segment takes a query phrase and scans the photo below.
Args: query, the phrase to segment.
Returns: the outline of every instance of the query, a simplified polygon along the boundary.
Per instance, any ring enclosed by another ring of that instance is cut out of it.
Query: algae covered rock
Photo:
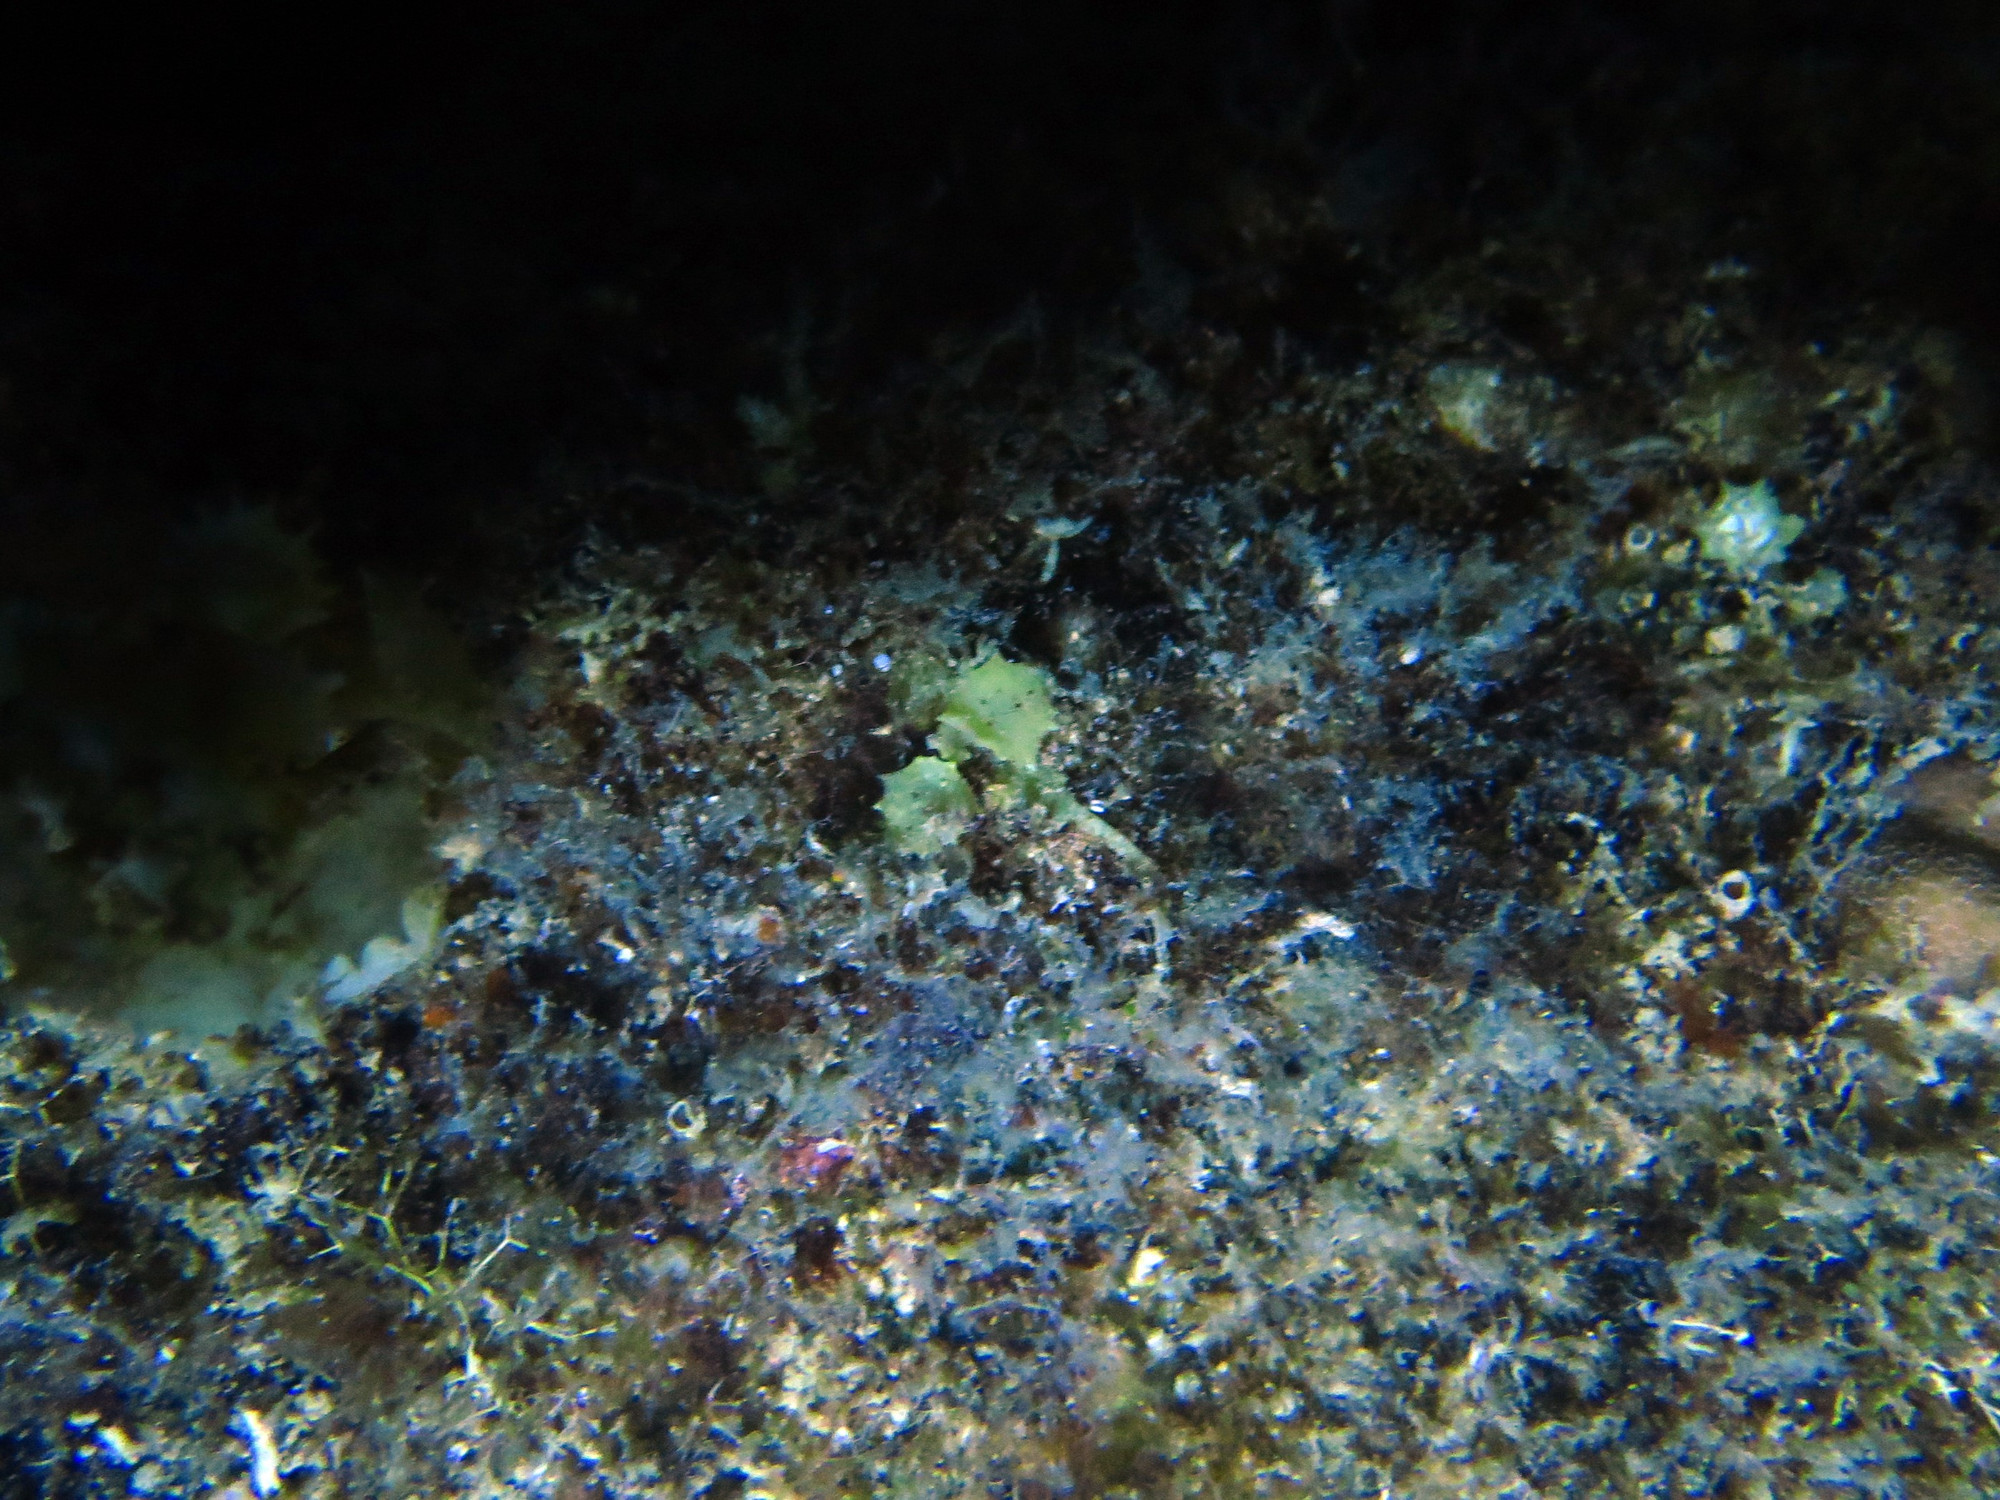
[[[1790,54],[1718,60],[1710,15],[1548,21],[1506,49],[1489,5],[1400,26],[1351,5],[1306,27],[1255,6],[1166,82],[1140,129],[1044,119],[1001,144],[940,130],[945,168],[878,185],[851,237],[798,235],[754,172],[603,173],[646,232],[600,245],[536,326],[614,364],[636,397],[630,450],[581,424],[532,491],[529,571],[460,579],[497,685],[416,586],[333,566],[299,528],[245,518],[153,532],[195,583],[168,610],[145,569],[95,591],[0,557],[0,978],[0,1411],[0,1493],[981,1498],[1977,1495],[2000,1493],[2000,856],[2000,475],[1971,441],[1979,394],[1924,310],[1814,276],[1779,182],[1733,177],[1754,143],[1799,167],[1810,214],[1836,213],[1845,171],[1888,172],[1897,205],[1946,118],[1995,123],[1991,80],[1938,47],[1853,130],[1885,23]],[[142,1035],[57,1002],[85,970],[246,1020],[226,1042]],[[783,270],[768,298],[740,291],[765,262],[695,253],[729,224]],[[263,1024],[278,980],[331,1000],[312,1029]],[[677,363],[713,299],[726,344],[701,379]],[[141,645],[151,676],[122,677],[93,652],[101,630]],[[635,64],[558,97],[605,108]],[[1943,206],[1955,236],[1995,167]]]

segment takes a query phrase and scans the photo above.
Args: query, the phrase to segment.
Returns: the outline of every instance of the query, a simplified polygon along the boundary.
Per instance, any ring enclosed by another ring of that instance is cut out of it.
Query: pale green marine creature
[[[960,836],[979,808],[970,786],[952,763],[936,756],[920,756],[898,771],[883,777],[883,795],[876,805],[892,843],[906,853],[934,855]]]
[[[943,702],[932,739],[935,755],[920,757],[883,779],[884,794],[877,804],[892,844],[907,853],[933,855],[960,836],[980,807],[1016,798],[1043,809],[1058,826],[1072,827],[1115,852],[1132,867],[1150,873],[1153,863],[1130,839],[1087,808],[1068,789],[1057,770],[1040,767],[1040,743],[1058,725],[1046,674],[1033,666],[1008,661],[995,654],[958,673]],[[990,756],[999,774],[977,797],[957,767],[978,750]]]

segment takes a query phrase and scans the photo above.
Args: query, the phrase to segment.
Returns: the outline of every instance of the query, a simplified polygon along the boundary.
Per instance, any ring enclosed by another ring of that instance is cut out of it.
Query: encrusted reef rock
[[[938,343],[927,366],[746,405],[739,483],[680,491],[684,526],[586,542],[515,616],[501,730],[430,795],[451,885],[421,963],[341,972],[318,1027],[191,1046],[20,1006],[0,1034],[0,1495],[63,1494],[954,1496],[1976,1495],[2000,1490],[2000,1115],[1996,478],[1968,445],[1969,393],[1948,341],[1911,322],[1809,317],[1703,238],[1637,272],[1621,239],[1527,215],[1482,244],[1406,262],[1320,179],[1243,170],[1180,240],[1146,247],[1129,297],[1054,332],[1033,313]],[[1287,338],[1300,306],[1338,306],[1338,336]]]

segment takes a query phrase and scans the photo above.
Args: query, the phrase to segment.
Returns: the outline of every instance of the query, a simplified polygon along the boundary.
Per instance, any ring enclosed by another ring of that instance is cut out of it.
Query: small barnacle
[[[1720,877],[1711,890],[1711,899],[1724,920],[1733,922],[1747,914],[1755,902],[1756,892],[1754,883],[1745,871],[1733,869]]]
[[[706,1110],[684,1098],[675,1101],[667,1110],[665,1118],[669,1129],[677,1136],[683,1139],[693,1139],[700,1136],[705,1130],[708,1122]]]
[[[1705,511],[1695,528],[1703,556],[1739,574],[1754,575],[1783,560],[1790,545],[1805,529],[1805,521],[1784,513],[1768,480],[1760,480],[1751,486],[1724,485],[1717,501]]]

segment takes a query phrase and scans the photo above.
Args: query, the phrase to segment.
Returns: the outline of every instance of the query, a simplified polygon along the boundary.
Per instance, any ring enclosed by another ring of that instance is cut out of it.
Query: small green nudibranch
[[[940,755],[952,762],[965,759],[974,748],[983,749],[1000,761],[1031,768],[1038,762],[1040,742],[1057,724],[1045,674],[1033,667],[993,655],[956,678],[940,714],[936,742]]]
[[[1083,805],[1063,783],[1060,773],[1039,766],[1040,744],[1058,723],[1046,674],[1033,666],[1008,661],[995,654],[958,673],[946,694],[931,741],[937,754],[919,757],[883,779],[883,795],[876,805],[892,845],[906,854],[936,854],[959,837],[979,810],[1015,799],[1043,809],[1057,827],[1071,827],[1107,847],[1132,866],[1150,872],[1151,860],[1127,837]],[[976,751],[985,751],[999,771],[982,796],[976,795],[958,767]]]
[[[883,794],[877,804],[891,843],[904,853],[935,854],[958,837],[979,809],[974,794],[954,764],[936,756],[922,756],[883,778]]]

